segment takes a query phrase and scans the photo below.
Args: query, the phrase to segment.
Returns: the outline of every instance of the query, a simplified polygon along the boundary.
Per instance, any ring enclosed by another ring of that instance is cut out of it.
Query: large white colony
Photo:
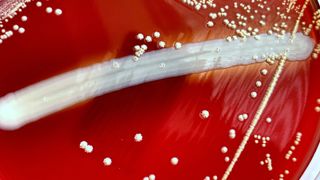
[[[0,99],[0,128],[7,129],[14,129],[75,104],[113,91],[151,81],[188,74],[195,72],[200,72],[218,68],[225,68],[239,65],[255,63],[264,61],[262,55],[268,52],[268,48],[272,47],[273,52],[280,53],[287,49],[291,50],[287,54],[289,60],[299,60],[306,59],[310,54],[314,46],[312,39],[297,32],[296,41],[290,42],[291,34],[286,34],[283,39],[278,39],[272,36],[266,35],[260,35],[262,41],[258,41],[253,38],[248,38],[246,42],[236,41],[228,42],[223,39],[186,44],[178,50],[169,48],[144,53],[137,62],[132,62],[132,56],[123,57],[102,63],[71,71],[43,81],[5,96]],[[255,48],[255,54],[261,54],[258,60],[252,60],[252,56],[251,52]],[[35,104],[34,108],[28,108],[30,103]],[[256,99],[257,95],[253,92],[251,97]],[[119,65],[118,68],[114,68],[115,61]],[[208,112],[203,112],[204,117],[208,116]],[[49,98],[57,95],[61,98]],[[77,77],[89,77],[85,79],[80,79]],[[261,71],[262,74],[266,74],[266,71]],[[44,96],[48,101],[43,101]],[[72,92],[74,93],[68,94],[64,92]],[[244,116],[241,120],[246,120]]]

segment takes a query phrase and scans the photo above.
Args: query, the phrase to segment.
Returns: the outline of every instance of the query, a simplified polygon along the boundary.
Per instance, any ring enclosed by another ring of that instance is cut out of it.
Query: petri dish
[[[0,68],[0,144],[0,179],[151,179],[319,179],[319,168],[317,149],[319,142],[320,111],[319,58],[320,54],[319,33],[320,14],[318,1],[286,0],[281,1],[267,0],[220,1],[158,0],[111,1],[91,0],[75,1],[71,0],[29,1],[1,0],[0,5]]]

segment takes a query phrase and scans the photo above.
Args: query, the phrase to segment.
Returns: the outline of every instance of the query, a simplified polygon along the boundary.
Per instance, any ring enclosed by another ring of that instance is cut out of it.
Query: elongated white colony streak
[[[289,60],[304,60],[311,54],[314,44],[312,39],[298,32],[295,41],[290,40],[290,34],[287,34],[281,39],[265,34],[260,35],[260,41],[250,37],[244,42],[239,40],[227,42],[223,39],[194,43],[186,44],[180,49],[168,48],[149,52],[144,54],[138,62],[133,62],[132,56],[123,57],[87,67],[71,71],[48,79],[7,95],[0,99],[0,128],[8,130],[12,130],[51,114],[71,106],[82,101],[96,97],[117,90],[151,81],[221,68],[226,68],[239,65],[245,65],[264,61],[265,58],[270,55],[275,55],[286,52]]]

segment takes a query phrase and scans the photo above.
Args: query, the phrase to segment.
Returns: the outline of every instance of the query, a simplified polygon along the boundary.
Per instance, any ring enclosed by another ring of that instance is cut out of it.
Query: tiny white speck
[[[231,159],[227,156],[226,158],[225,156],[225,162],[229,162],[230,160]]]
[[[149,177],[144,177],[143,180],[150,180]]]
[[[180,160],[176,157],[172,157],[174,158],[171,158],[171,164],[173,165],[177,165],[179,161]]]
[[[143,137],[141,133],[136,133],[138,134],[135,134],[134,138],[135,142],[141,142],[143,139]]]
[[[211,177],[207,176],[203,179],[206,180],[210,180],[210,178]]]
[[[248,114],[244,113],[246,114],[243,114],[243,116],[244,120],[248,119]]]
[[[216,176],[213,176],[213,180],[218,180],[218,176],[214,175]]]
[[[103,164],[106,166],[110,166],[112,163],[112,159],[108,157],[106,157],[105,159],[104,157]]]

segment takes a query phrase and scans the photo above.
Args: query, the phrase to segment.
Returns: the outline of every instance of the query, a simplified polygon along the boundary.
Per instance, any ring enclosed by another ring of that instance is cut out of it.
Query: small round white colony
[[[166,44],[164,41],[159,41],[158,44],[159,48],[164,48]]]
[[[268,74],[268,70],[266,69],[262,69],[261,72],[261,74],[265,76],[266,75]]]
[[[93,151],[93,146],[91,145],[87,145],[84,150],[85,150],[86,153],[92,153]]]
[[[180,160],[176,157],[172,157],[170,161],[172,165],[175,165],[173,166],[178,165],[179,161]]]
[[[174,45],[175,49],[180,49],[182,47],[182,43],[178,42],[177,41]]]
[[[85,149],[88,145],[89,144],[85,141],[81,141],[79,146],[80,146],[81,149]]]
[[[59,16],[63,14],[61,13],[63,13],[61,9],[55,9],[55,15]]]
[[[138,40],[143,40],[144,39],[144,35],[142,33],[138,33],[136,37]]]
[[[145,39],[146,42],[152,42],[152,37],[150,36],[146,36]]]
[[[19,26],[15,24],[14,26],[13,24],[13,30],[17,31],[19,28]]]
[[[210,115],[209,111],[207,110],[202,110],[200,113],[200,118],[203,119],[208,119]]]
[[[155,180],[156,178],[155,174],[150,174],[149,177],[150,180]]]
[[[26,31],[25,30],[23,27],[20,27],[18,30],[19,33],[22,34]]]
[[[225,146],[224,145],[221,149],[221,152],[224,154],[228,152],[228,148]]]
[[[208,21],[207,23],[207,27],[213,27],[214,25],[213,21]]]
[[[160,38],[160,32],[156,32],[158,31],[154,32],[153,36],[156,38]]]
[[[141,142],[143,139],[143,137],[141,133],[136,133],[138,134],[135,134],[134,138],[135,142]]]
[[[253,92],[252,91],[250,95],[252,98],[256,98],[258,94],[256,94],[258,93],[254,91]]]
[[[145,52],[148,48],[148,46],[144,44],[142,44],[141,46],[141,50],[142,48]]]
[[[112,163],[112,159],[110,157],[106,157],[105,159],[104,157],[103,164],[106,166],[110,166]]]
[[[41,7],[42,6],[42,2],[41,1],[37,1],[36,4],[37,7]]]
[[[272,120],[269,116],[267,119],[266,117],[266,122],[269,123],[273,122],[272,121]]]
[[[49,14],[53,12],[53,9],[51,7],[47,7],[46,10],[47,13]]]
[[[256,80],[256,85],[257,87],[261,87],[262,86],[262,82],[258,80],[257,82]]]
[[[27,16],[22,16],[21,19],[21,21],[25,22],[25,20],[26,22],[28,18],[27,17]]]

